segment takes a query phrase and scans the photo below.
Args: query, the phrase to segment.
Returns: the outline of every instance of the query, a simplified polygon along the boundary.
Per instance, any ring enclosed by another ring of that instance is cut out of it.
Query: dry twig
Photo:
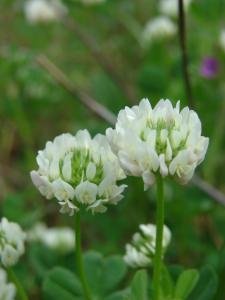
[[[61,70],[49,60],[46,56],[42,55],[40,55],[36,58],[36,62],[50,74],[52,78],[71,94],[76,97],[76,98],[93,112],[99,117],[108,123],[113,124],[115,123],[116,118],[113,113],[112,113],[102,105],[85,93],[76,88]]]

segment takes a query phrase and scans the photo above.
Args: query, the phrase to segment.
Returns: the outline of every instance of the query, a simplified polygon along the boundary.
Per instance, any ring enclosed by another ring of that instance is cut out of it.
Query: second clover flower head
[[[180,110],[180,105],[179,101],[174,108],[169,100],[160,100],[153,109],[148,99],[143,99],[139,104],[131,108],[127,107],[119,113],[115,129],[107,129],[106,135],[114,153],[118,156],[120,163],[126,174],[143,178],[144,184],[146,189],[154,183],[156,174],[160,173],[162,177],[169,176],[174,176],[182,183],[187,183],[192,177],[196,168],[204,159],[208,147],[209,139],[201,135],[201,123],[197,113],[187,107]]]
[[[0,224],[0,256],[1,262],[4,267],[10,267],[14,265],[18,262],[19,258],[22,254],[24,254],[25,249],[24,245],[26,237],[26,235],[18,224],[13,222],[9,222],[6,218],[2,218]]]
[[[143,224],[139,226],[140,232],[134,233],[131,243],[126,245],[126,253],[124,257],[124,262],[131,267],[135,268],[142,267],[147,267],[151,265],[155,255],[156,247],[156,226],[153,224],[147,224],[145,225]],[[163,235],[163,251],[165,251],[169,244],[171,240],[171,233],[168,227],[164,224]]]
[[[117,157],[112,152],[105,136],[98,134],[92,139],[87,130],[79,130],[75,136],[68,134],[63,134],[55,138],[53,142],[47,142],[44,150],[38,152],[37,161],[39,167],[37,171],[31,171],[31,177],[33,182],[43,196],[50,199],[55,197],[61,207],[60,211],[71,215],[83,205],[93,212],[105,212],[108,204],[115,204],[123,198],[122,194],[126,186],[122,185],[118,186],[117,181],[125,178],[125,174],[120,167]]]

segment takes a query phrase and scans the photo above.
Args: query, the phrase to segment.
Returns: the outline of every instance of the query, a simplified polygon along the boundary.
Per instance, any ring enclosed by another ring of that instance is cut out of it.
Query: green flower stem
[[[86,299],[87,300],[91,300],[91,296],[87,281],[85,275],[83,265],[82,253],[81,244],[81,239],[80,220],[80,212],[76,212],[75,217],[75,249],[76,265],[80,280],[82,284],[84,295]]]
[[[160,174],[157,177],[157,207],[156,224],[157,228],[156,237],[156,250],[154,262],[153,287],[154,296],[153,299],[155,300],[159,300],[160,292],[161,271],[162,269],[163,247],[163,237],[164,215],[164,194],[163,183],[163,179]]]
[[[17,290],[17,292],[21,300],[28,300],[28,298],[25,291],[20,282],[18,278],[14,272],[11,268],[7,268],[6,270],[9,278],[15,285]]]

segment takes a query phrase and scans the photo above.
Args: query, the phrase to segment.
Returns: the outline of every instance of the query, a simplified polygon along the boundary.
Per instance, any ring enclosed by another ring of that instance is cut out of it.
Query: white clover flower
[[[25,251],[24,244],[26,238],[26,234],[24,233],[19,225],[13,222],[9,222],[6,218],[2,218],[0,224],[0,258],[3,265],[3,266],[8,267],[15,265],[18,262],[19,258],[24,252]]]
[[[124,185],[118,186],[117,181],[125,178],[125,175],[119,164],[117,157],[113,154],[105,136],[98,134],[92,139],[87,130],[81,130],[74,136],[67,134],[63,134],[55,138],[53,142],[47,142],[44,150],[38,152],[37,161],[39,167],[38,171],[31,171],[31,177],[33,182],[43,196],[49,199],[55,197],[61,206],[60,212],[73,215],[74,211],[79,210],[79,206],[83,205],[93,212],[105,212],[108,204],[115,204],[123,198],[122,194],[126,186]]]
[[[29,0],[25,3],[24,8],[24,12],[27,19],[30,23],[44,23],[57,20],[64,16],[67,12],[67,8],[62,4],[60,0]]]
[[[177,31],[177,27],[168,17],[164,16],[160,16],[151,20],[146,24],[141,36],[141,41],[144,46],[145,46],[151,43],[156,40],[160,40],[164,38],[171,37],[175,35]]]
[[[156,226],[153,224],[149,224],[145,225],[143,224],[139,226],[140,232],[134,234],[132,240],[131,244],[126,244],[126,253],[124,257],[124,261],[131,267],[135,268],[142,267],[147,267],[152,264],[154,258],[156,245]],[[171,233],[168,227],[164,224],[163,235],[163,251],[164,253],[171,240]]]
[[[14,284],[12,283],[8,283],[7,280],[7,275],[5,270],[1,268],[0,269],[0,300],[14,300],[16,295],[16,288]]]
[[[66,227],[62,227],[60,228],[48,228],[45,233],[42,237],[41,239],[43,243],[44,244],[48,247],[57,251],[65,253],[71,252],[74,248],[75,242],[75,238],[74,231],[70,228]]]
[[[220,34],[219,41],[219,43],[223,51],[225,52],[225,29],[223,29]]]
[[[37,242],[41,241],[42,237],[45,233],[47,229],[47,227],[44,222],[39,222],[37,223],[27,231],[27,241],[30,242]]]
[[[40,242],[49,248],[65,254],[70,252],[74,249],[75,243],[75,234],[73,230],[71,228],[67,227],[53,227],[49,228],[43,223],[37,223],[34,227],[29,230],[27,234],[28,238],[28,241],[33,242]]]
[[[162,15],[166,15],[170,17],[177,17],[178,15],[178,0],[161,0],[159,3],[159,10]],[[188,9],[192,1],[193,0],[184,0],[184,7],[185,11],[188,11]]]
[[[106,135],[108,140],[114,153],[118,156],[119,162],[127,175],[142,177],[144,182],[145,190],[155,182],[156,174],[160,173],[162,177],[169,176],[174,176],[182,183],[187,183],[192,177],[196,168],[204,159],[208,147],[209,139],[201,135],[201,123],[197,113],[187,107],[183,108],[180,112],[180,103],[177,102],[175,109],[169,100],[160,100],[153,109],[148,99],[143,99],[139,104],[131,108],[127,107],[119,112],[115,129],[107,128]]]
[[[105,2],[107,0],[79,0],[85,5],[90,5],[91,6],[92,5],[101,4]]]

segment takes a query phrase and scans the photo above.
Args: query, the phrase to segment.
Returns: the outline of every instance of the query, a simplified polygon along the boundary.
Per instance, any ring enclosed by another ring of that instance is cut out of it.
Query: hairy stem
[[[86,300],[91,300],[91,296],[87,281],[85,275],[83,265],[82,253],[81,244],[81,239],[80,220],[80,212],[76,212],[75,217],[75,254],[77,271],[79,275],[80,280],[82,284],[84,295]]]

